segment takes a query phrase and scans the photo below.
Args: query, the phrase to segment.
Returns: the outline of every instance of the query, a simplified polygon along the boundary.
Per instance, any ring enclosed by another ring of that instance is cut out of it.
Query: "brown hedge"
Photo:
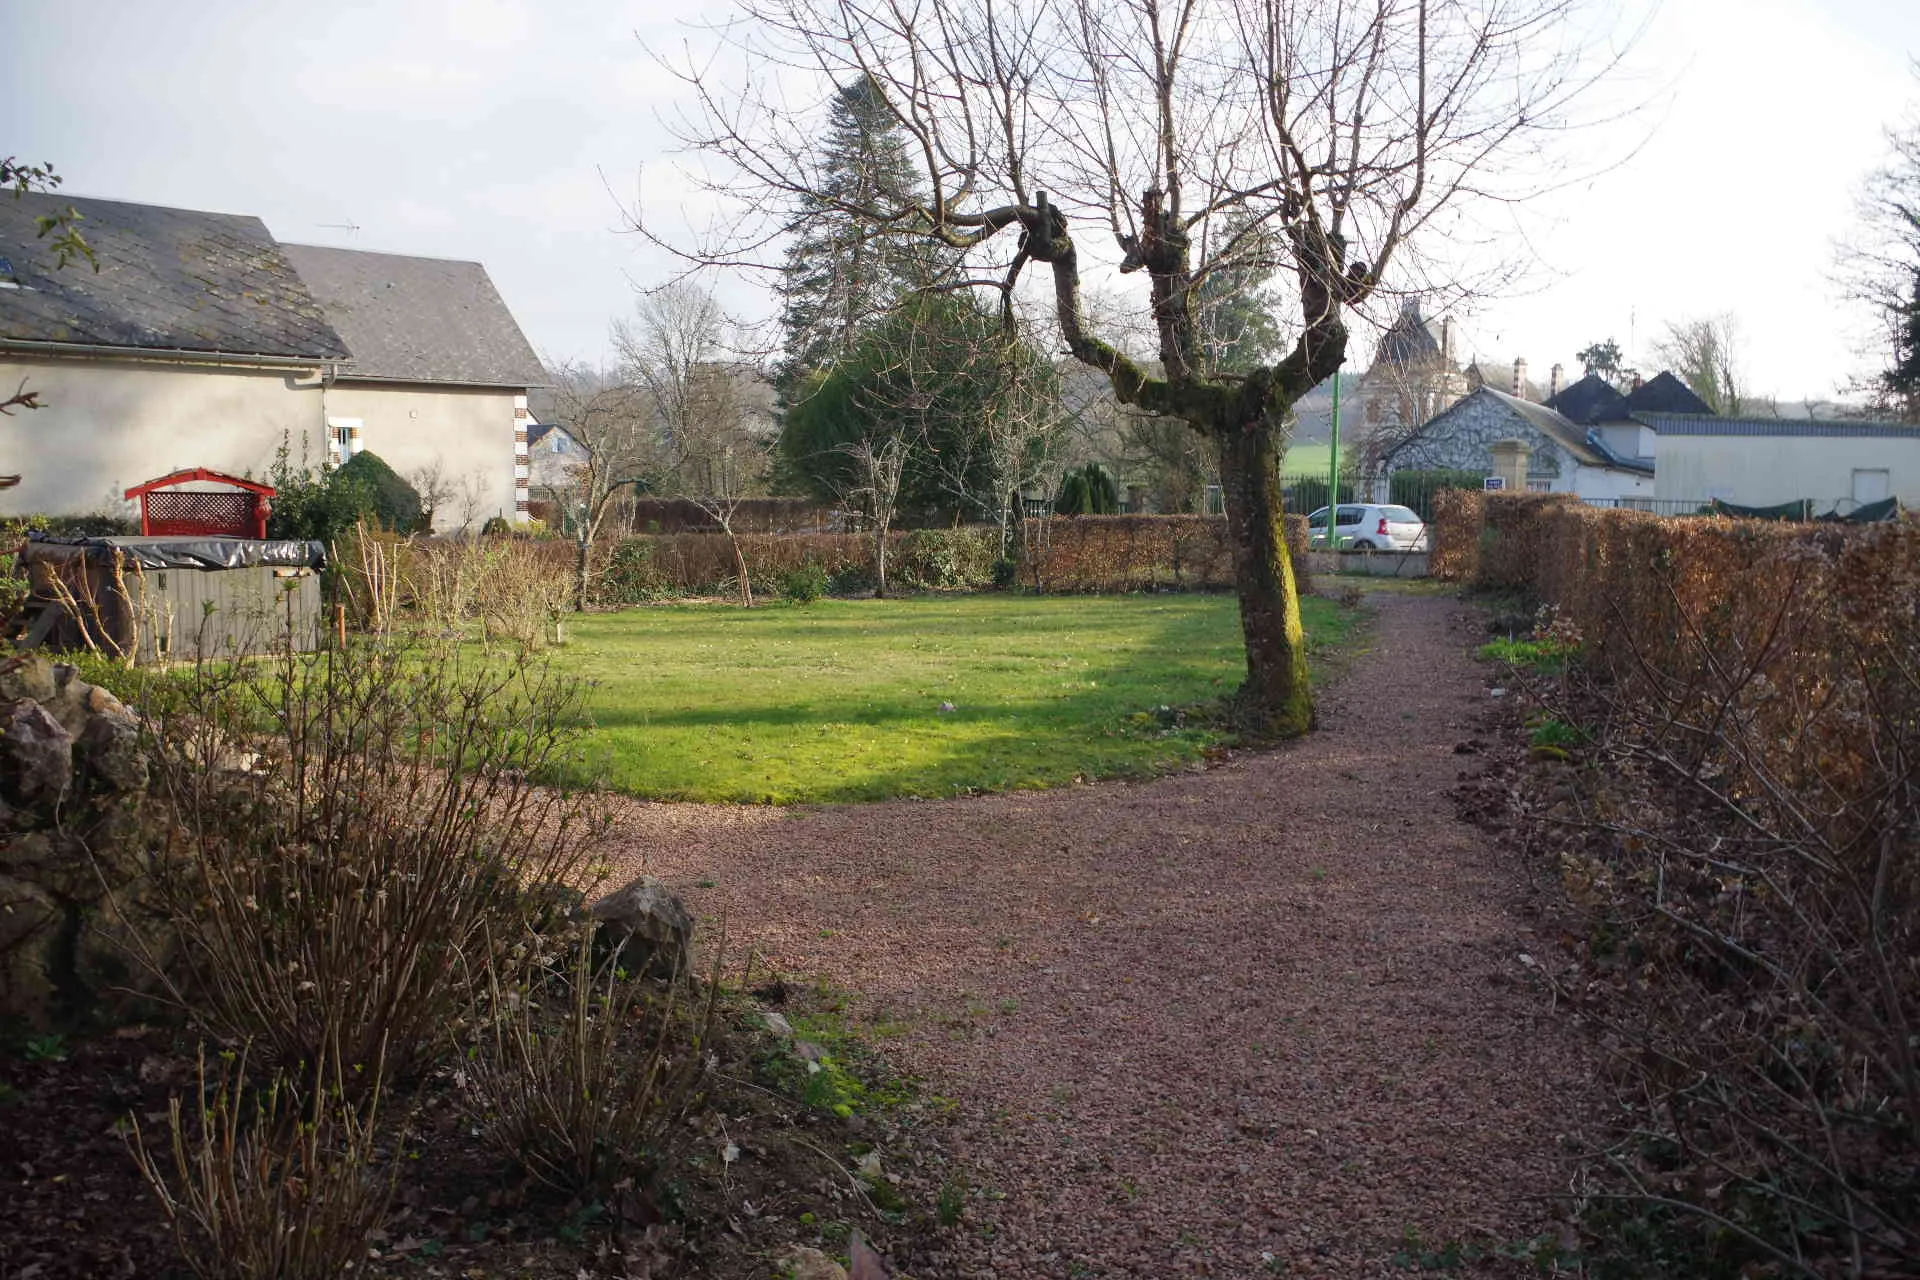
[[[1797,1275],[1920,1275],[1920,1243],[1909,1230],[1920,1189],[1920,617],[1920,523],[1857,527],[1647,514],[1582,506],[1562,498],[1473,494],[1452,497],[1437,511],[1437,550],[1449,574],[1482,587],[1526,592],[1552,610],[1551,633],[1578,643],[1577,687],[1596,700],[1606,751],[1592,755],[1591,802],[1576,825],[1606,833],[1598,863],[1562,859],[1572,897],[1600,914],[1593,947],[1598,972],[1627,936],[1634,955],[1622,1065],[1637,1124],[1669,1145],[1659,1174],[1677,1202],[1706,1206],[1700,1256],[1757,1244],[1757,1257],[1815,1259]],[[1608,800],[1607,781],[1644,768],[1664,786]],[[1711,1226],[1724,1218],[1747,1233],[1731,1244]],[[1718,814],[1722,825],[1689,825],[1695,812]],[[1698,1188],[1673,1169],[1701,1170]]]

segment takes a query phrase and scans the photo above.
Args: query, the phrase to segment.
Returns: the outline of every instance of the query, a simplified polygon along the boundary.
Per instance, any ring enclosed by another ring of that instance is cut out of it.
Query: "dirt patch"
[[[1485,626],[1449,598],[1380,593],[1374,642],[1321,703],[1322,730],[1290,747],[1155,781],[947,801],[781,811],[632,804],[620,816],[626,870],[658,874],[777,969],[859,993],[854,1011],[931,1090],[954,1099],[967,1195],[943,1246],[911,1260],[920,1276],[1374,1276],[1435,1264],[1491,1275],[1522,1265],[1488,1256],[1561,1231],[1576,1131],[1597,1092],[1590,1048],[1551,1012],[1526,958],[1538,949],[1524,868],[1456,817],[1448,790],[1477,769],[1471,741],[1491,672],[1467,657]]]

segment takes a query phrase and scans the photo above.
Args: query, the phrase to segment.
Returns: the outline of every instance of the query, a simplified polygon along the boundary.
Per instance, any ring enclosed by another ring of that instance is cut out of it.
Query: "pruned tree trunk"
[[[1283,499],[1279,483],[1281,453],[1276,430],[1264,424],[1255,427],[1218,433],[1220,467],[1246,651],[1247,676],[1238,701],[1253,730],[1269,736],[1294,736],[1310,729],[1314,719],[1303,626],[1295,575],[1285,537]]]

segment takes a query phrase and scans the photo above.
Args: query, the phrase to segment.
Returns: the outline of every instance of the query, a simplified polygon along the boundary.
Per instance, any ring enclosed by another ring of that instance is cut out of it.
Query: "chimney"
[[[1563,388],[1563,364],[1555,363],[1550,369],[1549,400],[1556,398]]]
[[[1452,326],[1450,317],[1442,318],[1441,327],[1441,351],[1443,370],[1452,370],[1454,363],[1454,347]]]
[[[1517,357],[1513,364],[1513,382],[1512,393],[1516,398],[1527,399],[1527,360],[1523,357]]]

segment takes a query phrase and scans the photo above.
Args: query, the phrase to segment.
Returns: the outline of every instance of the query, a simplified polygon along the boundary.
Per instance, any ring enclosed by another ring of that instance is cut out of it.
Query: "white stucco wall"
[[[454,389],[395,384],[340,382],[327,392],[327,417],[332,421],[359,420],[363,447],[375,453],[405,479],[419,485],[419,471],[438,463],[444,481],[453,490],[436,511],[436,526],[444,531],[471,519],[474,528],[495,514],[511,520],[515,512],[515,391],[494,389]]]
[[[1615,469],[1581,465],[1576,467],[1571,492],[1586,502],[1615,503],[1624,498],[1654,496],[1656,488],[1655,477]]]
[[[21,485],[0,493],[0,512],[78,515],[103,511],[131,515],[134,509],[120,497],[128,487],[176,470],[197,466],[263,478],[285,433],[297,462],[303,441],[316,465],[326,457],[319,386],[297,389],[295,382],[317,383],[314,371],[285,371],[94,360],[27,360],[0,357],[0,384],[10,396],[23,379],[45,407],[0,420],[0,472],[23,474]]]
[[[0,421],[0,473],[22,473],[20,486],[0,492],[2,514],[135,514],[120,495],[133,485],[182,468],[203,467],[263,479],[283,438],[289,440],[293,462],[319,466],[328,460],[327,422],[361,421],[361,442],[409,480],[437,460],[450,493],[436,514],[442,528],[515,514],[514,391],[339,383],[321,390],[318,368],[285,370],[87,358],[53,360],[0,358],[0,383],[9,395],[24,380],[45,407]]]
[[[1748,506],[1765,506],[1806,498],[1814,500],[1816,513],[1851,503],[1855,470],[1888,470],[1891,494],[1907,505],[1920,505],[1920,431],[1910,438],[1888,437],[1768,436],[1726,435],[1699,436],[1668,433],[1661,437],[1655,496],[1664,499],[1698,500],[1713,497]]]

